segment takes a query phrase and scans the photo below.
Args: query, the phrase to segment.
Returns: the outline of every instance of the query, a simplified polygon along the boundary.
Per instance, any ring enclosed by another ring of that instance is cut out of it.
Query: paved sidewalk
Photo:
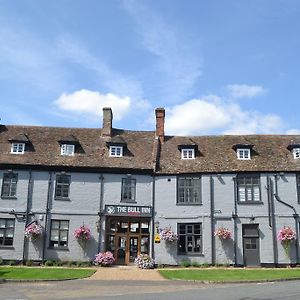
[[[95,273],[89,278],[86,280],[127,280],[150,281],[161,281],[166,280],[159,274],[158,270],[154,269],[146,270],[137,268],[136,266],[115,266],[113,267],[99,267]]]

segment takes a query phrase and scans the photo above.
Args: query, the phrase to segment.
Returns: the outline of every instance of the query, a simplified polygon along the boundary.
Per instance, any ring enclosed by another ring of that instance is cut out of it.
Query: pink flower
[[[230,239],[231,237],[231,233],[229,229],[224,227],[222,227],[218,228],[215,232],[214,235],[220,238],[221,239]]]
[[[43,229],[41,225],[36,223],[33,223],[31,224],[25,228],[25,235],[27,238],[31,238],[35,239],[42,235],[43,231]]]
[[[281,230],[280,229],[277,235],[277,239],[280,241],[285,242],[289,242],[293,241],[296,237],[296,233],[295,232],[292,228],[288,226],[284,226]]]
[[[95,256],[94,263],[95,265],[108,266],[112,265],[115,261],[115,259],[113,255],[110,251],[106,251],[108,252],[100,252]]]
[[[90,240],[91,236],[91,233],[89,228],[84,225],[81,226],[74,231],[74,237],[80,240],[85,240],[83,241]]]
[[[161,239],[166,241],[173,242],[178,240],[178,237],[176,233],[172,231],[170,227],[168,228],[160,229],[159,232]]]

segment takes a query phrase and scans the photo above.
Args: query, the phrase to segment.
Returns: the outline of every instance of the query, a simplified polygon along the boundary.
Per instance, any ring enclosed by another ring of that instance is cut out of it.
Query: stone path
[[[116,266],[112,267],[103,268],[99,267],[95,273],[89,278],[86,280],[128,280],[149,281],[161,281],[166,280],[159,274],[158,270],[154,269],[148,270],[140,269],[135,266]]]

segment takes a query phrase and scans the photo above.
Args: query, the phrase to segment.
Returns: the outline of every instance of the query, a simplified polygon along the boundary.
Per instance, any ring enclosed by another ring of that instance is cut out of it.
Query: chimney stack
[[[102,136],[107,137],[111,137],[112,135],[112,124],[113,116],[112,111],[110,107],[104,107],[103,110],[103,121],[102,132]]]
[[[165,109],[163,108],[158,108],[155,110],[156,120],[156,137],[161,141],[159,142],[164,143],[164,132],[165,114]]]

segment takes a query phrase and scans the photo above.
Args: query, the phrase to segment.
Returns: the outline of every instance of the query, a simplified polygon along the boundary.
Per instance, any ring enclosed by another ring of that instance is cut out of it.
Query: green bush
[[[0,257],[0,265],[3,265],[4,263],[2,257]]]
[[[184,262],[183,260],[180,264],[181,267],[183,267],[187,268],[191,266],[191,262],[189,261],[184,260]]]
[[[52,260],[48,260],[44,263],[45,265],[46,266],[54,266],[54,262]]]
[[[197,262],[192,262],[192,266],[195,267],[199,267],[201,265]]]
[[[9,262],[8,260],[8,265],[13,266],[17,265],[19,263],[15,260],[10,260]]]

